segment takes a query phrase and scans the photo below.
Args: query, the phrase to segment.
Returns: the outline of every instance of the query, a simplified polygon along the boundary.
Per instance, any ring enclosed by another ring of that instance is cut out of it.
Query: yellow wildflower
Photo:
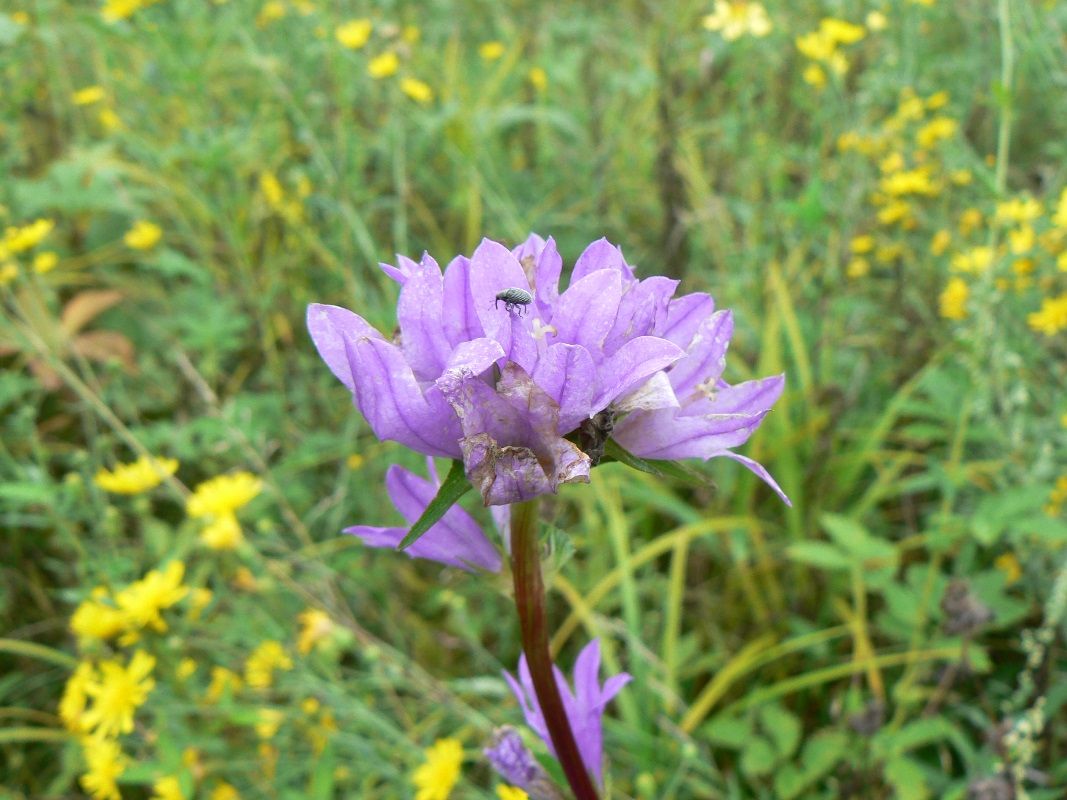
[[[236,788],[230,784],[225,782],[220,782],[214,789],[210,796],[210,800],[240,800],[240,795]]]
[[[313,609],[307,609],[298,616],[301,629],[298,636],[297,647],[298,653],[307,654],[320,642],[331,635],[337,626],[330,616],[321,610]]]
[[[179,465],[177,460],[168,458],[153,458],[142,456],[133,464],[119,464],[112,472],[101,468],[93,479],[95,484],[106,491],[119,494],[138,494],[158,486],[163,479],[174,474]]]
[[[935,5],[936,0],[909,0],[912,4],[919,5],[924,7],[929,8]]]
[[[931,181],[930,172],[927,168],[921,167],[916,169],[896,172],[883,178],[879,183],[880,190],[890,196],[898,197],[912,194],[930,196],[936,195],[939,191],[937,186]]]
[[[959,186],[965,186],[970,184],[973,180],[973,176],[970,170],[966,169],[959,169],[951,172],[949,176],[952,183]]]
[[[261,492],[263,484],[261,479],[248,472],[242,471],[213,478],[199,484],[191,497],[187,500],[187,513],[193,518],[230,514],[247,504]]]
[[[497,786],[496,793],[499,800],[528,800],[528,794],[520,788],[508,786],[502,784]]]
[[[1041,309],[1028,315],[1027,321],[1030,328],[1047,336],[1051,336],[1067,328],[1067,293],[1055,298],[1043,298]]]
[[[959,225],[959,231],[961,236],[966,236],[981,226],[984,220],[982,213],[977,208],[969,208],[961,214]]]
[[[928,110],[936,110],[941,108],[948,104],[950,97],[949,92],[942,90],[931,95],[925,100],[925,105]]]
[[[853,44],[863,39],[866,35],[866,31],[863,26],[854,24],[835,18],[824,18],[820,23],[819,31],[826,39],[835,44]]]
[[[38,219],[32,223],[21,227],[9,227],[6,231],[3,246],[8,252],[14,254],[28,250],[36,246],[51,232],[55,225],[54,221],[47,219]]]
[[[154,793],[150,800],[186,800],[186,796],[182,793],[180,782],[177,776],[165,776],[156,780],[153,785],[153,789]]]
[[[58,713],[68,730],[75,733],[85,733],[87,729],[82,720],[88,700],[87,687],[96,680],[95,668],[91,662],[81,661],[65,684],[64,691],[58,707]]]
[[[108,131],[113,131],[121,128],[123,124],[122,120],[114,110],[110,108],[103,108],[98,115],[98,119],[101,125]]]
[[[44,251],[35,255],[32,266],[35,272],[39,274],[44,274],[52,270],[58,264],[59,258],[55,252],[49,251]]]
[[[961,278],[952,277],[939,297],[941,316],[946,319],[958,321],[967,317],[966,302],[969,296],[969,287]]]
[[[101,15],[106,22],[114,22],[121,19],[126,19],[143,6],[142,0],[107,0],[101,10]]]
[[[992,263],[994,255],[992,248],[984,246],[980,246],[954,255],[951,260],[951,268],[954,272],[973,273],[979,273],[985,271]]]
[[[542,92],[547,88],[548,79],[546,71],[540,67],[532,67],[527,74],[527,79],[530,83],[537,91]]]
[[[905,251],[904,245],[899,242],[884,245],[876,250],[875,257],[878,262],[884,265],[892,264],[903,256]]]
[[[239,675],[225,667],[214,666],[211,671],[211,680],[204,698],[206,703],[214,705],[227,693],[234,694],[238,693],[243,687],[243,682]]]
[[[346,466],[350,469],[354,471],[361,469],[365,462],[364,458],[361,454],[355,453],[349,455],[346,460]]]
[[[162,237],[162,229],[156,224],[139,219],[124,237],[125,244],[132,249],[139,250],[148,250],[154,247]]]
[[[258,646],[248,658],[245,668],[245,681],[252,688],[269,688],[273,682],[273,674],[275,670],[287,671],[293,669],[293,662],[280,642],[272,640],[267,640]]]
[[[190,592],[189,617],[194,620],[198,618],[204,609],[211,601],[214,595],[213,591],[204,587],[199,587],[194,589]]]
[[[716,0],[714,13],[704,17],[703,25],[707,30],[720,32],[725,41],[734,41],[747,34],[759,38],[767,35],[773,28],[763,5],[757,2],[747,2],[743,0]]]
[[[335,37],[342,46],[353,50],[362,48],[370,38],[373,28],[372,22],[368,19],[359,19],[347,22],[337,27],[335,31]]]
[[[852,238],[850,245],[850,249],[852,253],[859,255],[871,252],[876,247],[876,242],[873,236],[869,235],[863,235]]]
[[[417,768],[413,776],[413,782],[417,790],[415,800],[447,800],[459,777],[463,756],[462,746],[458,740],[451,738],[437,740],[433,745],[425,751],[425,762]]]
[[[279,0],[270,0],[262,6],[256,17],[256,25],[261,28],[265,27],[271,22],[285,17],[287,12],[285,4]]]
[[[368,64],[367,72],[372,78],[379,79],[394,75],[399,70],[400,62],[397,53],[393,51],[388,51],[372,59]]]
[[[301,703],[301,709],[303,713],[309,716],[313,716],[318,713],[321,707],[320,701],[314,697],[307,697]]]
[[[1008,222],[1021,223],[1031,221],[1043,213],[1043,206],[1040,202],[1033,199],[1025,198],[1016,198],[996,204],[995,220],[999,222]]]
[[[901,92],[902,98],[898,106],[895,116],[899,122],[915,122],[923,118],[925,112],[924,103],[911,89],[907,88]]]
[[[269,708],[261,708],[258,713],[259,717],[254,726],[255,733],[262,739],[270,739],[275,736],[285,718],[284,713],[280,710]]]
[[[402,92],[415,101],[424,104],[431,102],[433,98],[433,92],[430,86],[424,82],[410,77],[404,77],[400,83],[400,88]]]
[[[1016,229],[1013,229],[1008,232],[1008,239],[1012,253],[1019,255],[1028,252],[1033,249],[1036,242],[1036,236],[1032,226],[1025,224]]]
[[[890,153],[879,162],[879,170],[884,174],[893,173],[904,169],[906,163],[903,155],[898,150]]]
[[[261,741],[257,748],[259,754],[262,761],[262,769],[265,777],[272,781],[276,775],[277,763],[279,752],[276,746],[266,741]]]
[[[260,174],[259,181],[259,188],[265,199],[270,207],[276,210],[282,205],[285,195],[284,190],[274,173],[267,171]]]
[[[940,141],[953,137],[958,129],[958,124],[956,120],[949,117],[935,117],[916,132],[916,143],[923,148],[930,148]]]
[[[876,217],[879,223],[884,226],[890,226],[897,223],[903,223],[910,217],[912,212],[910,204],[904,201],[897,200],[887,204],[877,213]]]
[[[105,96],[103,88],[97,85],[94,85],[75,91],[71,98],[76,105],[88,105],[102,100]]]
[[[401,33],[401,37],[404,42],[412,45],[418,43],[421,37],[421,31],[416,25],[409,25],[404,27]]]
[[[176,675],[180,681],[185,681],[195,673],[198,667],[197,663],[194,659],[186,657],[180,661],[176,670]]]
[[[6,262],[0,265],[0,287],[8,285],[18,276],[19,272],[18,266],[13,262]]]
[[[1022,569],[1018,559],[1014,553],[1006,552],[997,557],[994,562],[995,568],[1004,573],[1006,577],[1006,584],[1010,585],[1018,581],[1022,574]]]
[[[828,61],[835,51],[835,43],[819,31],[814,31],[795,38],[795,45],[800,53],[815,61]]]
[[[493,61],[502,57],[506,51],[506,47],[503,42],[497,41],[484,42],[479,46],[478,51],[481,58],[487,61]]]
[[[135,710],[144,703],[156,682],[150,677],[155,665],[155,658],[140,650],[133,655],[127,667],[114,660],[103,661],[99,666],[99,677],[86,686],[86,692],[93,700],[92,706],[83,714],[82,719],[87,728],[102,736],[116,736],[121,733],[130,733],[133,729],[133,715]]]
[[[218,516],[203,529],[200,535],[201,542],[210,549],[222,551],[227,550],[236,550],[245,541],[240,524],[233,513],[225,513]]]
[[[126,769],[127,760],[123,755],[119,743],[111,739],[98,736],[84,737],[81,742],[83,756],[88,770],[80,777],[81,787],[96,800],[120,800],[121,796],[116,782]]]
[[[887,17],[882,12],[876,11],[872,11],[867,14],[865,21],[866,27],[873,32],[879,32],[886,29],[889,25]]]
[[[936,256],[941,256],[946,252],[951,242],[951,233],[946,229],[940,229],[934,236],[930,245],[930,253]]]
[[[850,260],[846,266],[846,276],[852,279],[857,279],[867,276],[870,272],[870,264],[867,259],[860,257],[855,257]]]
[[[817,64],[811,62],[804,70],[802,74],[803,80],[808,84],[820,90],[824,89],[828,82],[827,76],[824,70]]]
[[[1051,218],[1052,223],[1057,227],[1067,229],[1067,187],[1061,193],[1057,205],[1056,210]]]
[[[88,598],[79,605],[71,617],[70,626],[72,632],[79,638],[106,641],[120,634],[126,627],[126,620],[124,615],[118,608],[104,601],[108,599],[109,593],[105,587],[96,587]]]
[[[167,631],[167,626],[160,613],[164,609],[169,608],[184,598],[189,591],[188,587],[181,585],[185,567],[182,561],[176,560],[169,563],[163,572],[152,570],[141,580],[118,592],[116,596],[116,603],[124,613],[132,628],[150,627],[159,632]]]
[[[28,13],[24,11],[15,11],[10,17],[12,22],[18,25],[24,26],[30,24],[30,17]]]

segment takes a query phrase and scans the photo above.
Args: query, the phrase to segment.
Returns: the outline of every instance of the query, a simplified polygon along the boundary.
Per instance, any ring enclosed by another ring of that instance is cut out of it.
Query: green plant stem
[[[995,170],[995,183],[998,192],[1004,192],[1006,187],[1010,148],[1011,132],[1014,114],[1012,89],[1014,66],[1014,52],[1011,28],[1009,0],[998,0],[998,15],[1001,49],[1001,74],[1000,78],[1002,97],[997,144],[997,154]]]
[[[537,699],[554,749],[571,788],[577,800],[598,800],[598,794],[582,761],[572,729],[566,715],[555,678],[550,654],[537,527],[538,517],[538,500],[511,505],[511,535],[512,565],[515,597],[520,623],[522,643]]]

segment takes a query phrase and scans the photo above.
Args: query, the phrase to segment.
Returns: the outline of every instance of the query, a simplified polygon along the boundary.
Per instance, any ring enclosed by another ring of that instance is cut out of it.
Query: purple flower
[[[595,777],[598,784],[602,784],[602,717],[607,704],[632,678],[626,673],[612,676],[601,687],[598,676],[600,663],[599,639],[593,639],[579,654],[574,667],[574,692],[572,693],[562,672],[553,665],[556,682],[560,692],[565,712],[573,732],[584,765]],[[556,755],[535,691],[525,656],[520,656],[518,681],[505,671],[504,675],[522,708],[528,725],[540,736],[554,756]]]
[[[410,556],[433,560],[447,565],[470,570],[475,567],[492,572],[499,572],[502,562],[500,554],[471,515],[458,505],[454,505],[425,534],[404,551]],[[432,481],[421,478],[399,465],[391,465],[386,474],[386,484],[392,503],[410,525],[417,520],[437,493],[439,481],[431,459],[427,459]],[[408,527],[378,527],[359,525],[344,529],[344,532],[358,536],[369,546],[395,548],[407,532]]]
[[[398,309],[399,334],[390,341],[357,315],[340,307],[310,305],[307,325],[321,355],[337,377],[353,392],[355,402],[379,438],[391,439],[430,456],[463,459],[468,479],[478,488],[486,505],[505,505],[556,491],[561,483],[587,482],[609,435],[637,456],[664,459],[725,456],[743,463],[785,497],[763,466],[731,451],[755,431],[783,389],[783,376],[730,386],[720,379],[733,322],[728,312],[715,313],[712,298],[704,293],[674,297],[678,281],[656,276],[639,281],[618,248],[602,239],[590,245],[576,262],[566,291],[559,291],[562,262],[553,240],[533,236],[512,251],[485,239],[471,258],[456,257],[443,272],[428,254],[418,263],[400,256],[397,266],[381,266],[401,287]],[[510,311],[496,301],[497,294],[510,288],[530,293],[530,304]]]
[[[522,789],[532,797],[560,797],[558,791],[553,787],[547,774],[524,744],[518,731],[512,726],[502,726],[494,731],[490,744],[483,751],[495,771],[510,784]]]

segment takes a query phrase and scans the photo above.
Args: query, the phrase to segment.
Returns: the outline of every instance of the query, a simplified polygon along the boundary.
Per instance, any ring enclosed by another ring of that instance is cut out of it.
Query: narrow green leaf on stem
[[[434,525],[465,493],[473,488],[466,477],[462,460],[454,460],[447,477],[440,487],[437,494],[397,547],[396,551],[402,551],[414,543]]]

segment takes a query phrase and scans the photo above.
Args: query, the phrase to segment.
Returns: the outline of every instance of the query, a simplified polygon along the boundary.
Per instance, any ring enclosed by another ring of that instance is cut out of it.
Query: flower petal
[[[688,348],[700,325],[714,312],[715,304],[711,296],[704,293],[695,293],[672,299],[668,305],[667,316],[662,328],[655,331],[656,335],[664,337],[684,348]]]
[[[717,454],[734,460],[744,465],[759,477],[773,489],[789,507],[793,507],[791,501],[781,488],[765,468],[760,464],[754,460],[733,452],[725,451]]]
[[[552,325],[557,330],[558,341],[582,345],[598,359],[606,337],[614,325],[621,297],[622,281],[619,273],[614,270],[601,270],[576,281],[572,280],[570,287],[560,296],[552,317]]]
[[[720,377],[725,367],[726,355],[733,329],[732,313],[726,310],[716,312],[701,323],[687,348],[688,358],[674,366],[669,374],[677,396],[685,403],[694,392],[700,392],[697,388],[698,384],[712,386]]]
[[[346,309],[332,305],[318,304],[309,304],[307,314],[307,327],[318,352],[335,376],[343,382],[351,391],[355,392],[355,380],[345,342],[354,342],[364,338],[372,338],[383,339],[382,335],[361,317]]]
[[[401,340],[403,353],[416,378],[423,381],[433,380],[441,374],[451,352],[451,347],[444,333],[442,321],[444,283],[442,274],[434,261],[426,256],[420,269],[409,276],[400,293],[397,313],[402,335]]]
[[[679,281],[660,276],[653,276],[643,281],[632,283],[622,297],[615,325],[605,341],[605,353],[610,354],[616,351],[623,343],[637,337],[648,335],[666,318],[668,304],[678,285]]]
[[[470,285],[474,308],[486,336],[497,339],[509,354],[511,347],[511,314],[496,299],[497,293],[510,288],[518,288],[528,292],[530,288],[524,272],[516,257],[501,244],[484,238],[471,258]]]
[[[446,338],[451,346],[455,347],[463,342],[484,336],[484,331],[476,311],[470,284],[470,260],[464,256],[457,256],[447,267],[444,274],[443,296],[444,300],[443,324]]]
[[[615,402],[615,410],[618,415],[641,410],[653,410],[663,408],[679,408],[680,404],[666,372],[661,371],[654,373],[646,383]]]
[[[356,396],[360,409],[379,438],[393,440],[424,454],[438,457],[459,458],[462,452],[458,442],[463,434],[456,415],[437,387],[432,385],[423,391],[399,349],[393,344],[380,339],[364,339],[355,343],[345,342],[356,379]]]
[[[767,412],[720,414],[697,416],[683,416],[674,408],[647,412],[637,412],[616,423],[613,436],[621,445],[638,457],[659,459],[700,458],[705,460],[722,454],[723,450],[743,444],[757,428]]]
[[[594,413],[603,409],[615,399],[626,394],[642,384],[653,374],[684,358],[685,352],[670,341],[656,337],[646,336],[629,341],[601,365],[599,378],[600,384],[593,406]]]
[[[628,282],[634,280],[634,275],[631,268],[626,264],[620,248],[611,244],[606,238],[602,238],[589,245],[577,260],[571,278],[571,286],[588,275],[601,270],[610,270],[615,271]]]
[[[584,347],[563,343],[550,345],[541,357],[533,373],[534,382],[558,403],[560,409],[557,430],[561,435],[566,435],[594,413],[592,402],[597,380],[596,369],[592,357]]]

